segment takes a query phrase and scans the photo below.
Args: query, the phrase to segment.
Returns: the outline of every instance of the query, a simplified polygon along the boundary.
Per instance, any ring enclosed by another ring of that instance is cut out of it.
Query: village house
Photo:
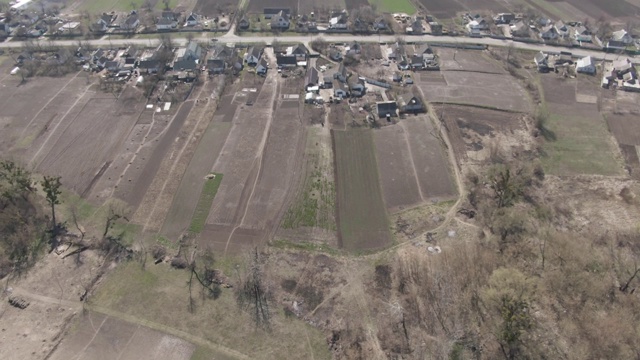
[[[397,71],[393,73],[392,77],[392,81],[394,82],[398,82],[398,83],[402,82],[403,76],[403,74],[401,72]]]
[[[177,21],[166,18],[159,18],[156,24],[156,28],[158,31],[175,29],[177,26]]]
[[[341,63],[336,73],[334,73],[334,79],[336,79],[340,82],[342,83],[346,83],[348,78],[348,72],[345,66]]]
[[[196,26],[199,24],[199,20],[200,16],[192,12],[187,17],[185,21],[185,27],[191,27]]]
[[[510,24],[516,20],[516,16],[514,14],[510,13],[498,13],[494,18],[494,23],[497,25],[506,24]]]
[[[256,67],[256,73],[263,76],[266,75],[267,72],[269,67],[267,60],[263,57],[260,61],[258,65]]]
[[[379,17],[375,19],[372,25],[373,30],[376,31],[384,31],[388,29],[388,25],[386,20],[384,18],[380,17]]]
[[[333,77],[330,75],[324,75],[321,80],[320,85],[320,87],[324,89],[328,89],[333,87]]]
[[[348,18],[346,14],[347,13],[342,12],[332,17],[329,22],[329,29],[336,30],[346,30],[348,27]]]
[[[583,73],[591,75],[594,75],[596,72],[596,66],[594,61],[592,57],[591,56],[587,56],[578,60],[576,63],[576,72],[579,73]]]
[[[318,70],[314,67],[312,67],[308,69],[308,70],[305,77],[305,89],[307,92],[311,91],[315,91],[317,92],[319,88],[319,74]]]
[[[530,33],[529,32],[529,26],[522,21],[523,20],[518,20],[510,25],[510,29],[512,37],[519,37],[523,38],[525,37],[529,37]]]
[[[239,20],[238,24],[238,28],[242,30],[244,30],[249,29],[250,25],[250,22],[246,16],[244,16]]]
[[[202,48],[194,41],[190,41],[186,47],[181,47],[176,51],[174,59],[172,63],[172,68],[175,70],[195,70],[198,66],[199,60],[202,54]]]
[[[138,27],[140,23],[138,15],[136,11],[132,11],[125,19],[120,25],[120,29],[128,31],[134,31]]]
[[[592,33],[585,26],[581,25],[577,26],[572,29],[572,36],[575,41],[582,42],[592,42]]]
[[[366,92],[366,88],[364,84],[364,81],[359,78],[357,78],[349,83],[349,91],[351,96],[354,97],[360,97],[364,96]]]
[[[397,100],[399,107],[400,113],[417,113],[424,112],[424,108],[422,100],[417,96],[411,92],[407,92],[399,96]]]
[[[160,19],[165,19],[178,22],[178,21],[180,17],[180,13],[177,13],[173,11],[167,10],[163,11],[161,13]]]
[[[556,40],[559,36],[558,32],[554,26],[550,24],[542,28],[540,32],[540,37],[545,40]]]
[[[554,25],[554,27],[558,35],[558,37],[562,38],[566,38],[569,34],[569,29],[568,27],[563,21],[559,20]]]
[[[261,57],[263,52],[263,48],[258,46],[253,46],[251,47],[250,47],[245,55],[244,59],[247,64],[251,66],[257,66]]]
[[[329,58],[334,61],[339,62],[343,60],[343,57],[342,52],[334,48],[329,50]]]
[[[416,17],[415,19],[405,30],[407,34],[420,35],[424,34],[424,27],[422,23],[422,19],[420,17]]]
[[[606,47],[611,48],[623,49],[632,44],[633,44],[633,39],[630,34],[628,34],[626,30],[623,29],[618,31],[613,32],[611,37],[608,41]]]
[[[286,55],[290,56],[294,56],[298,62],[303,62],[307,61],[309,53],[309,51],[306,47],[306,46],[302,44],[297,45],[286,48]]]
[[[277,14],[272,16],[270,23],[271,29],[281,31],[289,29],[290,25],[290,20],[288,14],[283,11],[281,11]]]
[[[342,82],[336,82],[333,88],[334,88],[334,97],[339,99],[343,99],[349,96],[349,94],[346,86],[347,85]]]
[[[356,41],[352,41],[345,49],[347,54],[350,55],[357,55],[361,53],[362,49],[362,45]]]
[[[111,14],[103,13],[95,22],[90,25],[90,27],[91,31],[99,33],[107,31],[109,27],[111,27],[113,23],[117,16],[113,14]]]
[[[548,72],[549,70],[548,57],[549,56],[541,51],[534,57],[534,61],[536,65],[539,72]]]
[[[229,60],[233,54],[233,49],[229,47],[222,45],[215,45],[209,52],[206,65],[207,69],[210,74],[218,74],[222,73],[226,70],[228,58]]]
[[[398,117],[398,107],[396,101],[384,101],[382,102],[376,102],[376,108],[377,114],[379,119],[387,118],[388,120],[392,117]]]
[[[285,14],[289,17],[291,14],[291,10],[288,8],[264,8],[263,10],[263,14],[265,18],[265,19],[269,20],[273,18],[272,17],[281,13]]]
[[[425,66],[425,62],[423,57],[422,56],[418,54],[414,54],[411,58],[411,62],[410,66],[412,70],[423,70]]]
[[[281,53],[277,53],[276,56],[276,60],[278,68],[285,68],[296,67],[298,62],[296,57],[292,55],[288,55]]]

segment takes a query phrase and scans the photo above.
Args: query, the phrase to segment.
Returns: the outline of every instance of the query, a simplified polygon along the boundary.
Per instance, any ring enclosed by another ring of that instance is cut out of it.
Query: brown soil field
[[[486,51],[474,50],[459,50],[448,48],[435,48],[435,51],[440,59],[440,65],[442,71],[452,70],[467,71],[486,73],[505,74],[506,72],[502,66],[495,60],[489,57]]]
[[[516,80],[507,74],[492,74],[462,71],[443,71],[447,85],[428,83],[420,83],[419,86],[428,101],[438,103],[466,104],[519,112],[527,112],[531,111],[528,95]]]
[[[640,8],[624,0],[609,0],[605,1],[597,0],[566,0],[570,3],[582,11],[586,13],[594,19],[598,19],[603,15],[607,15],[614,18],[632,18],[640,15]]]
[[[195,13],[209,17],[220,15],[222,13],[229,13],[236,10],[238,5],[238,0],[198,0],[193,10]]]
[[[411,154],[407,139],[407,135],[403,127],[398,124],[386,127],[374,132],[374,139],[376,150],[376,155],[385,203],[390,213],[401,210],[405,207],[415,205],[421,203],[424,199],[419,188]]]
[[[420,0],[421,5],[422,5],[427,9],[428,13],[439,19],[447,19],[451,18],[455,16],[457,12],[464,11],[465,9],[461,4],[456,1],[446,0]]]
[[[511,11],[510,8],[513,8],[506,1],[492,0],[456,0],[459,4],[463,6],[466,10],[471,11],[490,11],[494,13],[507,12]]]
[[[144,105],[140,100],[140,93],[135,89],[127,88],[117,100],[110,94],[99,93],[86,93],[78,106],[69,109],[69,113],[51,128],[40,146],[35,146],[36,152],[33,157],[33,162],[38,172],[61,176],[64,185],[79,194],[88,194],[94,184],[117,155],[127,136],[131,132]]]
[[[334,145],[336,173],[337,203],[338,227],[341,246],[346,249],[352,251],[370,250],[382,248],[391,244],[391,238],[387,216],[381,190],[374,148],[373,135],[370,130],[357,129],[348,131],[332,131]]]
[[[218,99],[221,85],[224,79],[216,77],[217,81],[209,81],[204,93],[219,104],[218,108],[213,114],[206,128],[203,132],[188,166],[183,175],[160,232],[169,239],[176,239],[184,230],[188,228],[199,198],[200,192],[193,189],[202,189],[206,175],[212,172],[212,167],[222,148],[231,129],[232,122],[238,104],[233,102],[233,95],[237,86],[230,86],[231,90]]]
[[[430,133],[434,133],[430,120],[425,115],[417,118],[413,117],[400,121],[398,125],[389,126],[375,132],[374,139],[376,147],[376,153],[385,203],[390,212],[396,212],[428,200],[447,199],[455,195],[455,191],[446,158],[439,140]]]
[[[521,114],[464,106],[437,105],[435,109],[439,118],[444,120],[447,127],[449,138],[458,162],[465,163],[471,161],[481,164],[489,160],[492,151],[499,149],[507,151],[512,154],[528,149],[532,146],[527,130],[523,125]]]
[[[251,228],[264,229],[273,228],[280,217],[284,206],[293,194],[292,189],[300,174],[301,158],[303,152],[305,136],[299,107],[300,103],[296,101],[281,101],[274,115],[264,150],[260,174],[255,185],[254,194],[249,203],[244,225]]]
[[[243,244],[256,245],[265,240],[267,236],[276,230],[281,215],[289,198],[293,193],[291,189],[300,174],[296,172],[303,152],[304,140],[303,127],[297,101],[279,101],[276,106],[275,100],[279,98],[279,78],[274,71],[269,73],[262,89],[254,93],[241,90],[236,94],[234,102],[240,103],[227,139],[213,167],[213,171],[224,175],[223,179],[211,209],[204,232],[200,235],[201,243],[210,243],[219,250],[226,252],[238,250]],[[257,94],[254,104],[250,107],[245,105],[247,93]]]
[[[121,320],[101,314],[89,311],[81,317],[50,358],[52,360],[60,360],[86,358],[97,359],[110,359],[189,360],[196,349],[196,346],[182,339],[169,335],[135,324],[131,324]]]
[[[262,14],[265,8],[289,8],[293,13],[298,11],[299,2],[295,0],[249,0],[249,4],[246,10],[250,13],[255,13]]]
[[[432,200],[440,200],[452,198],[456,193],[454,184],[447,158],[441,145],[440,141],[431,135],[437,132],[428,118],[424,115],[413,119],[408,119],[401,123],[408,135],[408,141],[411,151],[419,184],[425,199]]]
[[[613,134],[617,141],[626,164],[627,170],[633,178],[640,179],[640,162],[639,158],[640,140],[640,126],[636,115],[622,115],[606,114],[605,116],[609,129]]]

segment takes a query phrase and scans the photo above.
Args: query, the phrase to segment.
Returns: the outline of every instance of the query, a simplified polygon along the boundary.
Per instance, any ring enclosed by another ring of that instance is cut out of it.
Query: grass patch
[[[546,172],[557,175],[597,174],[602,175],[621,175],[621,166],[614,156],[614,149],[604,120],[599,113],[589,117],[581,116],[561,116],[557,114],[550,113],[545,126],[554,136],[555,140],[545,142],[543,147],[544,153],[542,160],[543,165]]]
[[[335,147],[335,155],[337,198],[337,210],[340,238],[342,247],[351,251],[368,251],[385,247],[392,243],[385,205],[382,196],[374,147],[372,130],[333,131]]]
[[[155,8],[158,10],[163,11],[165,10],[165,6],[164,1],[158,0],[156,3]],[[169,9],[174,9],[178,6],[179,2],[178,0],[169,0]]]
[[[144,0],[117,0],[113,1],[95,0],[85,0],[80,7],[80,11],[87,11],[95,16],[104,12],[115,11],[128,11],[141,9],[144,3]]]
[[[268,244],[271,246],[281,249],[297,250],[302,251],[316,252],[320,252],[332,255],[337,255],[341,254],[340,250],[331,247],[325,244],[321,243],[320,244],[307,242],[293,242],[285,240],[279,239],[273,241]]]
[[[326,345],[325,337],[322,332],[295,318],[287,318],[274,301],[272,309],[273,314],[271,330],[267,332],[256,328],[250,314],[239,309],[232,289],[223,289],[221,296],[216,300],[202,298],[199,288],[194,288],[195,311],[191,313],[188,305],[189,297],[186,285],[190,274],[186,271],[176,270],[165,264],[157,265],[149,265],[143,270],[138,262],[128,262],[120,265],[106,278],[90,301],[89,307],[102,308],[156,323],[240,352],[253,359],[331,359],[331,354]],[[211,358],[209,349],[200,349],[194,355],[193,359]],[[226,274],[233,277],[233,272]]]
[[[189,231],[194,233],[198,233],[202,231],[204,227],[211,208],[211,206],[222,180],[223,176],[222,174],[215,174],[214,178],[205,180],[202,191],[190,224]]]
[[[330,144],[317,133],[321,130],[311,127],[307,141],[305,153],[307,171],[301,191],[297,196],[285,214],[283,219],[282,228],[291,229],[302,227],[316,227],[336,232],[335,213],[335,203],[336,193],[333,175],[333,161],[331,154]]]
[[[394,13],[405,13],[411,15],[415,13],[416,9],[410,0],[368,0],[372,5],[376,5],[378,10],[383,12]]]

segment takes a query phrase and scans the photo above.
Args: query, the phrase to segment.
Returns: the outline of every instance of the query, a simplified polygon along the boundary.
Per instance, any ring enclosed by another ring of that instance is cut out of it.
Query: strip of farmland
[[[380,248],[390,245],[392,240],[390,235],[387,216],[380,186],[374,148],[373,137],[370,130],[353,130],[351,131],[333,131],[336,171],[337,201],[338,224],[341,246],[348,250],[368,250]]]

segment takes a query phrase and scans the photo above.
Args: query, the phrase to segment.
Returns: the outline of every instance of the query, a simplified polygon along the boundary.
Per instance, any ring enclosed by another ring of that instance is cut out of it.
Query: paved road
[[[533,44],[488,38],[450,37],[444,36],[423,35],[421,36],[404,36],[405,41],[418,42],[473,44],[482,44],[492,46],[513,46],[519,49],[550,52],[558,52],[562,50],[567,50],[578,56],[592,56],[597,59],[614,59],[619,55],[609,54],[599,51],[576,48],[566,48],[537,44]],[[308,44],[313,40],[319,37],[332,42],[347,42],[355,40],[362,42],[395,42],[398,35],[384,35],[380,36],[374,35],[365,36],[343,35],[330,35],[326,34],[320,35],[296,36],[238,36],[234,34],[232,29],[228,33],[217,38],[219,42],[228,43],[247,43],[264,42],[271,45],[275,40],[282,42],[291,42]],[[160,40],[154,39],[111,39],[107,36],[101,39],[82,41],[96,47],[122,46],[132,44],[146,46],[158,44]],[[78,44],[78,40],[60,40],[52,41],[46,40],[41,43],[50,43],[60,46],[74,46]],[[0,48],[18,48],[22,47],[22,42],[0,42]],[[175,44],[183,45],[188,42],[188,38],[180,37],[171,39]],[[207,37],[196,37],[195,40],[206,42],[211,39]]]

